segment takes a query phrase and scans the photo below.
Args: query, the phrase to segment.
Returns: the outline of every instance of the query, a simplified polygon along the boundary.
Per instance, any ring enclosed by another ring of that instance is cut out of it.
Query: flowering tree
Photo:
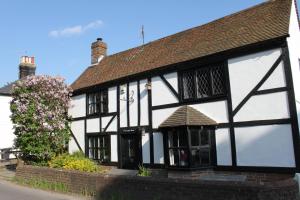
[[[69,139],[69,118],[67,112],[69,107],[71,90],[64,82],[64,79],[59,77],[41,76],[31,76],[19,81],[13,86],[11,106],[12,115],[11,117],[14,124],[16,138],[15,141],[15,147],[21,150],[23,159],[28,162],[41,163],[48,161],[54,156],[64,151],[65,144]]]

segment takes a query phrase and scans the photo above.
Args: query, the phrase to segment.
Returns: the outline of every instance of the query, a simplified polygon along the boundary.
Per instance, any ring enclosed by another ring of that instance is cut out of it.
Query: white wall
[[[147,79],[143,79],[145,80],[140,80],[140,109],[141,115],[140,124],[144,126],[149,124],[149,120],[148,105],[148,92],[145,86],[147,83]]]
[[[74,118],[80,117],[84,117],[86,114],[86,95],[85,94],[81,95],[75,96],[71,98],[71,105],[69,109],[69,115],[70,115]]]
[[[164,121],[178,109],[180,107],[173,107],[175,108],[171,108],[155,110],[152,113],[152,117],[153,125],[152,123],[153,128],[158,128],[160,124]]]
[[[238,166],[250,166],[273,167],[295,167],[295,163],[293,147],[293,143],[291,127],[290,125],[269,125],[267,126],[247,127],[239,128],[235,128],[235,132],[237,163]]]
[[[236,107],[247,95],[258,83],[264,76],[272,66],[281,54],[281,49],[275,49],[273,50],[265,51],[236,58],[228,60],[228,64],[230,81],[231,89],[232,101],[233,109],[237,108]]]
[[[149,165],[150,161],[150,140],[149,133],[143,133],[142,136],[142,149],[143,163],[148,163]]]
[[[13,145],[13,141],[15,137],[15,136],[13,133],[13,125],[10,118],[11,113],[10,109],[10,105],[11,97],[4,96],[0,96],[0,130],[1,128],[0,137],[0,149],[3,148],[11,148]]]
[[[218,101],[216,102],[205,103],[190,105],[190,106],[201,112],[207,116],[214,120],[218,123],[228,123],[228,116],[227,101]]]
[[[161,79],[159,76],[155,76],[157,77],[153,77],[151,81],[152,83],[152,105],[154,106],[167,104],[176,103],[178,102],[178,99],[176,97],[163,81]],[[172,73],[170,74],[164,75],[164,76],[167,80],[173,87],[176,91],[178,91],[177,74],[178,73]]]
[[[84,131],[85,129],[84,124],[84,120],[80,120],[82,121],[75,121],[71,123],[71,129],[78,142],[84,152],[85,149],[85,135]],[[79,149],[73,138],[72,137],[69,143],[69,153],[72,153],[76,151],[79,151]]]
[[[216,143],[217,159],[217,165],[227,166],[231,166],[232,165],[231,148],[230,133],[229,128],[224,128],[220,129],[217,129],[215,132]]]
[[[289,31],[290,37],[287,39],[288,43],[292,73],[294,85],[294,89],[296,101],[300,102],[300,72],[299,67],[300,50],[299,46],[300,42],[300,35],[299,26],[294,0],[293,3],[291,12],[290,23]],[[299,110],[300,112],[300,104],[298,103],[297,102],[298,119],[298,123],[300,126],[300,121],[299,117],[300,115]]]
[[[117,87],[112,87],[108,89],[108,110],[110,113],[113,112],[117,112]]]
[[[117,147],[118,149],[117,144],[117,135],[112,135],[110,136],[111,138],[111,162],[118,162],[118,151]]]
[[[137,82],[133,82],[129,84],[129,94],[132,99],[133,100],[129,102],[129,110],[130,122],[130,126],[137,126],[138,124],[138,93]]]
[[[88,119],[87,122],[87,133],[93,133],[100,132],[100,122],[99,120],[101,119],[97,118],[93,118],[95,119]]]
[[[289,110],[289,104],[288,99],[287,92],[278,92],[280,93],[267,94],[263,95],[259,95],[251,97],[248,101],[239,111],[234,117],[234,121],[244,121],[259,120],[280,119],[288,118],[290,117]]]
[[[157,164],[164,164],[164,156],[163,139],[163,134],[159,132],[154,132],[153,135],[153,141],[154,157],[154,163]]]
[[[286,86],[286,81],[284,67],[283,61],[280,62],[280,63],[274,71],[261,87],[260,86],[259,90],[263,90],[275,88],[284,87]]]
[[[120,101],[119,99],[120,103],[120,127],[127,127],[127,85],[125,84],[120,86]],[[121,92],[122,91],[124,92]]]
[[[117,117],[114,117],[113,121],[111,123],[108,127],[106,131],[109,132],[116,132],[117,130]],[[101,120],[102,125],[101,123],[102,127],[102,130],[103,132],[106,126],[107,126],[109,122],[112,118],[114,116],[110,116],[106,117],[101,117],[102,122]]]

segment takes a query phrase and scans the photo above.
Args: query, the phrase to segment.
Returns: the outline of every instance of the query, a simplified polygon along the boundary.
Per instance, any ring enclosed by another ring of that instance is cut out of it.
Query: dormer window
[[[94,93],[90,93],[88,96],[88,115],[92,115],[101,113],[102,114],[108,113],[108,91],[106,88],[105,90],[100,90],[102,91]]]

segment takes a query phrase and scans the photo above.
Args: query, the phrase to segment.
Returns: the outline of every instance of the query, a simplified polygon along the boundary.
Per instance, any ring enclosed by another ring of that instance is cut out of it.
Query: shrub
[[[98,171],[98,167],[95,163],[88,159],[79,159],[75,160],[70,160],[68,163],[67,161],[63,167],[65,169],[73,170],[77,170],[85,172],[96,172]]]
[[[54,158],[49,162],[49,166],[52,168],[59,168],[71,170],[77,170],[85,172],[96,172],[100,170],[100,167],[94,162],[89,159],[84,157],[84,154],[80,152],[77,152],[71,155],[67,154],[63,154],[58,156]]]
[[[151,171],[147,168],[142,165],[139,165],[138,170],[138,176],[141,176],[146,177],[151,176]]]
[[[26,163],[46,163],[54,156],[61,153],[65,150],[65,146],[70,137],[69,118],[67,113],[69,106],[71,89],[64,83],[64,79],[58,77],[42,76],[30,76],[19,81],[13,85],[11,106],[10,107],[12,112],[11,119],[14,124],[14,134],[16,135],[15,144],[15,148],[20,149],[22,153],[21,156]]]

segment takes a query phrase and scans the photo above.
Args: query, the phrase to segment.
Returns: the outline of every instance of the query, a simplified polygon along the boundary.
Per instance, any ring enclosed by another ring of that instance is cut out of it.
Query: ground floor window
[[[201,167],[207,167],[212,165],[213,158],[212,151],[212,140],[214,132],[212,129],[196,128],[178,128],[174,129],[167,130],[167,151],[169,155],[169,165],[173,167],[181,167],[185,168],[192,167],[190,168]]]
[[[100,162],[110,162],[110,136],[108,135],[104,135],[106,136],[89,136],[88,139],[88,148],[89,158],[96,160]]]

